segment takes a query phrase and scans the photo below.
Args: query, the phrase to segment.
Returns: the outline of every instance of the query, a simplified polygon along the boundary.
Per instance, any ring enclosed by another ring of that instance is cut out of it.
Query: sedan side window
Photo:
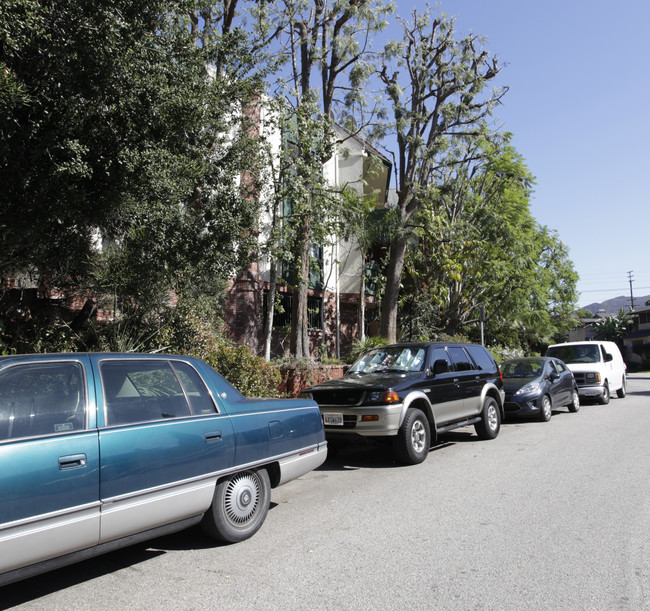
[[[64,433],[85,429],[85,389],[83,371],[80,363],[70,362],[56,362],[58,363],[23,364],[8,368],[0,376],[0,441],[19,437],[40,436]]]
[[[167,360],[147,360],[125,359],[123,360],[108,360],[100,362],[100,372],[103,386],[106,423],[109,426],[189,416],[190,410],[185,394],[177,376]]]
[[[195,369],[185,362],[177,361],[172,364],[184,388],[194,415],[207,414],[211,414],[215,413],[215,406],[206,386],[202,379]]]

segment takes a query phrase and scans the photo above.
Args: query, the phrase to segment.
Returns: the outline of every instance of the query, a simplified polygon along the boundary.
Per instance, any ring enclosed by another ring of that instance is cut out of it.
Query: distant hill
[[[629,294],[628,296],[621,296],[610,299],[600,303],[593,303],[588,305],[583,308],[595,314],[602,309],[607,313],[617,314],[622,307],[626,312],[629,308],[630,302]],[[640,307],[645,305],[646,301],[650,300],[650,295],[635,297],[634,298],[635,307]]]

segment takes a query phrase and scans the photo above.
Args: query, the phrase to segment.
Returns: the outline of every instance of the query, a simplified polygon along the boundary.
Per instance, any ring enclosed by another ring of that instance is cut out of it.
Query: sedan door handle
[[[220,431],[214,431],[212,432],[206,432],[205,435],[206,442],[209,443],[219,442],[222,441],[222,432]]]
[[[87,458],[86,454],[74,454],[76,455],[71,455],[59,457],[58,461],[60,470],[70,470],[79,468],[83,468],[87,466]]]

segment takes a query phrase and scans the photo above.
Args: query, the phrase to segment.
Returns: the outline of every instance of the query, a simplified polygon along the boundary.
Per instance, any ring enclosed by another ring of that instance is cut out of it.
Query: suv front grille
[[[333,405],[346,406],[354,406],[360,403],[364,391],[346,390],[336,389],[338,390],[321,390],[313,392],[313,399],[320,405],[335,406]]]

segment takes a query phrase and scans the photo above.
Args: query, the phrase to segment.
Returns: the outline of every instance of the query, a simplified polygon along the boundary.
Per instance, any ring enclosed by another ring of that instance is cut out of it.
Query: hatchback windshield
[[[574,345],[550,347],[545,355],[557,358],[568,364],[577,363],[596,363],[601,361],[600,357],[599,346],[596,344],[580,344]]]
[[[527,359],[525,360],[514,360],[506,361],[501,364],[501,369],[503,377],[510,378],[535,378],[541,376],[544,363],[542,359]]]
[[[368,373],[384,371],[417,372],[423,370],[425,361],[425,348],[416,346],[393,346],[374,349],[362,356],[353,364],[348,373]]]

